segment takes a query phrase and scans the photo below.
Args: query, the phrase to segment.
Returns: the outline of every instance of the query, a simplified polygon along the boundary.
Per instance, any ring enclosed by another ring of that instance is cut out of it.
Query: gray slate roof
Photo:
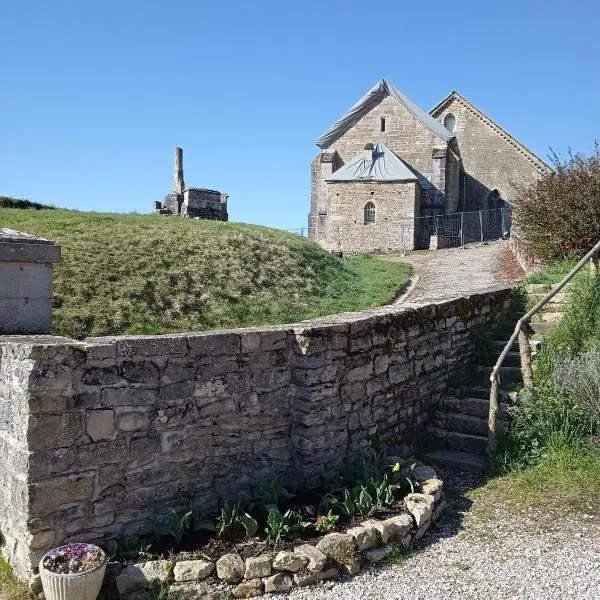
[[[387,94],[399,102],[431,131],[446,142],[450,142],[454,137],[452,133],[402,93],[392,84],[382,79],[365,95],[355,104],[319,138],[316,143],[319,147],[324,148],[332,143],[353,125],[374,106],[380,102]]]
[[[386,182],[401,181],[416,181],[417,177],[414,172],[383,143],[378,141],[375,145],[373,150],[366,150],[351,160],[326,179],[327,182],[370,181]]]

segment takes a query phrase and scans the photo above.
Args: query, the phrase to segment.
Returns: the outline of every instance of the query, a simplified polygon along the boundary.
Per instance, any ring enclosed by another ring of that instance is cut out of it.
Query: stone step
[[[544,322],[530,322],[529,327],[532,332],[537,335],[538,334],[542,336],[557,328],[557,323]]]
[[[445,466],[460,471],[465,471],[477,473],[483,472],[487,467],[487,460],[484,456],[453,450],[438,450],[427,453],[423,457],[424,462]]]
[[[472,385],[474,386],[469,386],[459,389],[454,389],[452,388],[448,389],[448,396],[465,397],[489,400],[490,396],[490,386],[478,385]],[[510,394],[515,392],[515,386],[511,385],[504,389],[500,388],[501,396],[503,402],[508,403]]]
[[[544,311],[542,312],[536,313],[530,322],[530,324],[537,323],[552,323],[557,325],[561,323],[564,317],[564,312],[556,312]]]
[[[503,366],[507,366],[520,368],[520,351],[511,350],[506,356],[504,361]]]
[[[558,304],[566,304],[569,300],[569,295],[562,291],[557,294],[547,301],[547,305]],[[532,292],[528,294],[529,301],[535,304],[546,296],[547,292]]]
[[[438,410],[481,418],[487,419],[489,412],[489,393],[485,398],[470,397],[460,398],[449,397],[444,399],[443,406]],[[505,402],[501,402],[500,410],[502,418],[507,414],[508,404]]]
[[[529,294],[540,294],[544,295],[551,291],[551,289],[557,284],[527,284],[525,287],[525,291]],[[572,282],[568,282],[558,294],[562,294],[569,293],[569,289],[572,285]]]
[[[444,429],[450,432],[456,432],[474,435],[479,435],[483,436],[487,435],[488,425],[487,418],[453,412],[448,412],[438,411],[435,416],[432,425],[440,429]]]
[[[518,384],[521,380],[521,375],[520,366],[507,366],[503,364],[499,371],[501,386],[502,387],[506,384]],[[478,378],[480,377],[482,381],[488,382],[492,371],[492,367],[477,367]]]
[[[445,430],[434,426],[429,426],[427,430],[438,449],[444,449],[455,450],[484,455],[487,448],[487,437]]]

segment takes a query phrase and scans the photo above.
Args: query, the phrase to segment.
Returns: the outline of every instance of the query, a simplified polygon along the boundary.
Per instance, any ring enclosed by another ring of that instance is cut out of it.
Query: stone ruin
[[[175,165],[172,192],[166,196],[164,202],[156,201],[154,205],[154,213],[162,215],[178,215],[186,217],[213,220],[228,221],[227,205],[228,195],[218,191],[203,188],[185,187],[183,171],[183,150],[179,147],[175,147]]]

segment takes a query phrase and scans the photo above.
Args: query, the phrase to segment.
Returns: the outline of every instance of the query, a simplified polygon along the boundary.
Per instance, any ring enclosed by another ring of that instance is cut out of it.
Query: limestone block
[[[439,479],[434,478],[426,480],[422,483],[422,492],[433,497],[436,503],[441,498],[443,486],[443,482]]]
[[[425,494],[413,493],[406,496],[405,503],[408,511],[413,517],[418,528],[419,528],[427,521],[431,518],[433,510],[434,502],[433,497]]]
[[[335,568],[331,568],[324,571],[316,571],[305,573],[296,573],[294,576],[294,581],[298,587],[303,587],[313,585],[321,581],[336,579],[339,579],[340,575],[339,570]]]
[[[291,590],[293,585],[292,577],[289,574],[281,572],[269,577],[264,580],[264,588],[265,592],[270,593],[283,593]]]
[[[211,575],[215,568],[213,562],[203,560],[178,561],[174,568],[174,579],[178,582],[183,582],[194,581],[204,579],[210,575]]]
[[[388,542],[400,539],[406,535],[406,533],[410,531],[413,525],[411,517],[408,515],[400,515],[383,521],[371,520],[366,521],[360,524],[364,527],[373,527],[378,531],[381,538],[382,543],[387,544]]]
[[[217,576],[221,579],[230,583],[237,583],[242,580],[245,572],[245,566],[244,562],[238,554],[226,554],[219,558],[216,564]]]
[[[308,559],[307,568],[309,571],[316,572],[322,571],[324,569],[327,559],[326,555],[315,547],[309,544],[305,544],[294,548],[295,553]]]
[[[379,533],[375,527],[364,527],[355,527],[347,530],[346,533],[354,538],[359,551],[363,551],[376,545],[379,543]]]
[[[253,579],[251,580],[245,581],[236,586],[233,590],[233,594],[235,598],[249,598],[258,596],[263,595],[263,582],[259,579]]]
[[[356,574],[360,569],[360,557],[357,552],[357,546],[355,540],[351,535],[338,533],[332,533],[327,535],[321,540],[320,540],[316,547],[327,556],[344,567],[350,575]]]
[[[269,577],[271,574],[271,559],[267,556],[260,556],[256,557],[252,557],[245,560],[245,570],[244,579],[252,579],[265,577]]]
[[[146,411],[127,411],[121,412],[120,410],[117,416],[117,428],[123,432],[132,432],[146,429],[148,424]]]
[[[39,515],[55,511],[63,505],[86,501],[92,497],[95,480],[95,475],[93,471],[89,471],[76,474],[58,477],[41,482],[30,484],[29,489],[30,510],[32,514]]]
[[[283,551],[278,553],[273,562],[273,568],[277,570],[284,571],[296,572],[303,568],[308,562],[307,558],[299,554],[287,551]]]
[[[114,435],[114,410],[100,410],[88,410],[86,416],[86,432],[92,439],[94,441],[109,439]]]
[[[131,565],[122,570],[115,579],[118,590],[121,596],[142,590],[148,589],[153,581],[167,582],[171,579],[171,575],[173,566],[171,562],[167,561],[148,561],[148,562]]]
[[[175,583],[170,586],[169,591],[169,600],[171,597],[179,599],[181,598],[187,600],[222,600],[223,594],[221,590],[216,589],[205,582],[199,583],[194,583],[187,582],[183,583]],[[143,600],[147,600],[146,596]]]
[[[394,547],[387,545],[376,548],[372,548],[364,553],[365,560],[370,563],[378,563],[385,559],[393,550]]]

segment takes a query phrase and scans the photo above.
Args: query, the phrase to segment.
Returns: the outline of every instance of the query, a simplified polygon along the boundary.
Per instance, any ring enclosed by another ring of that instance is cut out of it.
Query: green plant
[[[273,475],[265,480],[263,484],[257,491],[249,504],[250,511],[255,511],[258,507],[265,515],[268,514],[267,505],[275,505],[279,506],[287,504],[296,496],[282,485],[280,479],[277,475]]]
[[[110,558],[114,557],[125,560],[151,558],[152,556],[150,551],[152,547],[152,540],[134,537],[121,540],[108,540],[105,545],[104,549]]]
[[[370,514],[375,506],[375,503],[373,498],[365,486],[361,486],[357,489],[355,489],[353,501],[355,511],[357,515],[362,516],[366,516]]]
[[[321,515],[317,516],[315,525],[315,529],[319,532],[327,532],[335,528],[338,523],[339,519],[339,515],[334,514],[330,509],[326,515]]]
[[[276,545],[280,539],[292,537],[312,526],[311,522],[303,522],[300,515],[295,511],[288,509],[283,515],[277,506],[273,505],[267,506],[268,513],[265,531],[268,539]]]
[[[169,520],[166,524],[156,519],[153,534],[157,540],[164,537],[171,537],[175,546],[179,546],[181,543],[185,534],[189,531],[193,521],[193,511],[189,510],[184,512],[180,512],[173,508],[168,510]]]
[[[230,539],[238,539],[242,537],[254,537],[258,530],[258,522],[251,516],[242,509],[242,504],[238,501],[224,505],[217,519],[217,525],[216,529],[219,537],[226,537]]]
[[[552,160],[554,171],[548,171],[529,186],[517,186],[517,193],[513,203],[513,213],[516,221],[523,230],[528,246],[541,258],[548,262],[564,258],[570,255],[580,257],[600,239],[600,147],[597,142],[590,156],[569,153],[569,159],[563,160],[554,153]]]

